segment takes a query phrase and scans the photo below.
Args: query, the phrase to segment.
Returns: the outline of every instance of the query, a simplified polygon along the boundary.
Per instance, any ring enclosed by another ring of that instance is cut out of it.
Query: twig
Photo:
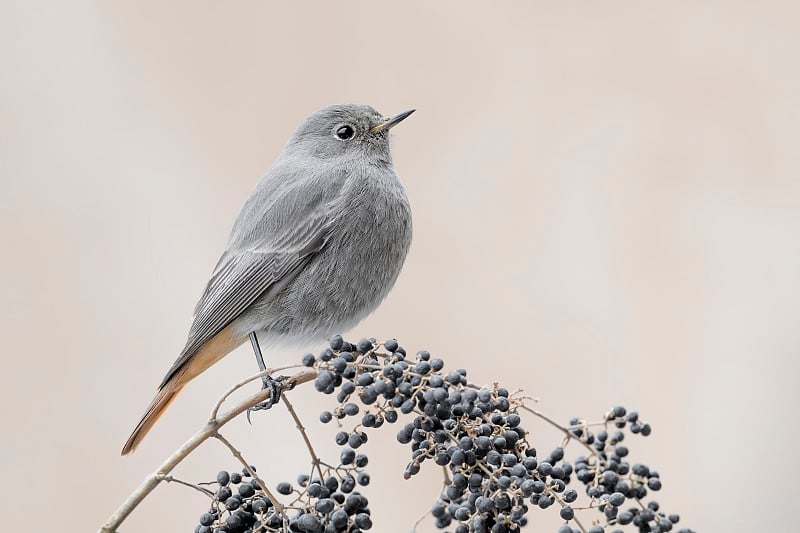
[[[292,404],[288,399],[287,395],[283,395],[284,404],[292,417],[306,445],[312,460],[312,467],[317,469],[321,482],[325,479],[320,465],[321,461],[316,453],[304,427]]]
[[[267,370],[245,380],[229,390],[217,404],[213,412],[214,416],[196,433],[162,463],[155,472],[151,473],[133,493],[128,497],[99,530],[99,533],[115,533],[117,528],[127,517],[177,465],[201,444],[209,438],[214,436],[222,426],[254,405],[269,399],[270,395],[270,389],[264,389],[246,398],[224,413],[218,414],[219,406],[232,392],[248,383],[257,379],[264,375],[295,366]],[[293,387],[312,380],[317,376],[318,372],[312,368],[305,368],[286,380],[288,386]]]
[[[443,481],[444,489],[452,483],[451,475],[450,477],[449,473],[448,468],[445,466],[442,467],[443,475]]]
[[[523,403],[520,408],[540,418],[560,430],[566,435],[568,440],[574,440],[578,442],[589,451],[591,455],[597,457],[599,461],[602,461],[599,453],[593,449],[581,439],[576,437],[570,433],[568,429],[537,410],[526,406]]]
[[[430,509],[424,513],[414,524],[412,527],[412,533],[416,533],[417,529],[422,522],[430,515],[431,515],[431,511]]]
[[[231,452],[244,466],[246,470],[258,483],[274,507],[274,508],[280,515],[284,515],[284,507],[282,504],[269,489],[267,485],[256,473],[252,467],[243,457],[242,453],[231,443],[218,432],[213,436],[225,445]]]
[[[161,476],[161,481],[172,482],[192,488],[201,492],[205,494],[213,499],[215,493],[196,484],[195,484],[181,480],[170,475]]]

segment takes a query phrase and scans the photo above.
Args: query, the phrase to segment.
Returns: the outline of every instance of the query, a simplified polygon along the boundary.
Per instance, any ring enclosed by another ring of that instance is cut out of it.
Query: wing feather
[[[311,257],[323,247],[331,231],[332,217],[329,209],[320,209],[308,214],[305,223],[296,225],[276,238],[266,234],[261,241],[251,242],[245,247],[229,248],[220,259],[210,280],[195,310],[195,315],[184,350],[167,373],[160,387],[164,386],[192,356],[200,347],[229,324],[268,290],[282,287],[293,279]]]

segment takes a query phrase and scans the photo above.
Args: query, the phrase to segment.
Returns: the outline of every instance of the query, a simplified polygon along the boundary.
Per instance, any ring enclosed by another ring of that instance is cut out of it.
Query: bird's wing
[[[328,209],[307,210],[304,219],[277,234],[269,232],[260,239],[249,239],[245,249],[240,246],[228,249],[221,258],[195,310],[195,315],[184,350],[167,373],[162,383],[161,388],[187,363],[197,350],[229,324],[267,290],[279,290],[292,280],[310,258],[324,246],[330,233],[333,219]]]

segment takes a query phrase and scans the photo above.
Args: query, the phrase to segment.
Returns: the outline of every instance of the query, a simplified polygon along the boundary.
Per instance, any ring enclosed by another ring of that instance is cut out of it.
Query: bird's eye
[[[345,140],[349,140],[354,136],[355,132],[353,128],[349,125],[342,125],[335,130],[335,134],[338,139]]]

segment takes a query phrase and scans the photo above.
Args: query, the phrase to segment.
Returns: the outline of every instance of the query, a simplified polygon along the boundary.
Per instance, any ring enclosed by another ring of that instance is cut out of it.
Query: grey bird
[[[393,169],[388,131],[411,114],[413,109],[386,118],[367,105],[346,104],[327,106],[311,114],[300,124],[276,161],[252,191],[235,222],[226,247],[195,310],[194,318],[185,347],[164,378],[157,394],[122,449],[122,456],[134,451],[154,424],[187,383],[257,333],[269,345],[296,345],[326,338],[334,333],[348,330],[374,310],[385,298],[398,277],[411,243],[412,228],[410,207],[403,185]]]

